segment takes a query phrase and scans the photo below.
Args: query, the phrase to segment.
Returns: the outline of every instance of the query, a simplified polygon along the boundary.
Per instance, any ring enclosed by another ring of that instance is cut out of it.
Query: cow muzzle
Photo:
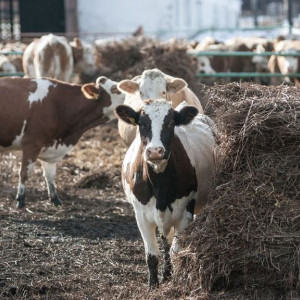
[[[155,161],[164,159],[165,149],[162,147],[150,147],[146,149],[146,154],[147,160],[151,161]]]

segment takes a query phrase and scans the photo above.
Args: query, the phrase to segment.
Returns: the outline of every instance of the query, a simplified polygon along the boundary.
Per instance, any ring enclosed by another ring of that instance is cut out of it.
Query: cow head
[[[72,48],[73,57],[74,63],[74,72],[77,73],[83,73],[87,75],[92,75],[96,72],[95,61],[96,55],[93,46],[80,40],[79,38],[74,38],[74,39],[70,44]]]
[[[174,130],[175,126],[185,125],[191,122],[198,113],[198,110],[192,106],[185,106],[179,111],[173,109],[170,102],[163,99],[157,100],[146,100],[139,111],[135,111],[130,107],[125,105],[121,105],[116,108],[116,116],[129,124],[135,125],[139,127],[139,133],[143,150],[143,159],[158,173],[164,171],[170,154],[172,141],[174,136]]]
[[[278,56],[278,62],[279,68],[282,74],[295,73],[297,72],[298,68],[298,57],[296,56]],[[293,48],[289,48],[287,49],[281,52],[293,53],[295,53],[299,52],[295,49]]]
[[[164,99],[169,99],[168,95],[173,93],[177,93],[186,87],[187,87],[187,83],[181,78],[177,78],[169,77],[159,70],[157,69],[153,69],[151,70],[145,70],[141,76],[137,76],[132,80],[125,80],[121,81],[118,85],[118,89],[124,93],[131,94],[139,93],[142,100],[163,98]]]
[[[211,63],[209,57],[205,56],[198,56],[197,59],[197,72],[199,73],[210,74],[214,74],[216,73],[214,69],[212,68]]]
[[[111,80],[104,76],[100,76],[102,77],[97,78],[96,83],[92,83],[84,84],[81,89],[85,97],[90,100],[100,100],[104,107],[103,113],[110,119],[114,119],[114,111],[118,105],[122,104],[125,100],[125,96],[117,89],[117,83]]]

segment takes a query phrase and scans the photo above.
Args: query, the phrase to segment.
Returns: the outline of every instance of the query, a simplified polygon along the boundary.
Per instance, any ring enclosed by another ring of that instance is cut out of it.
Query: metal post
[[[292,33],[293,22],[292,17],[292,0],[288,0],[288,15],[289,31],[290,36]]]
[[[253,14],[254,20],[254,24],[256,28],[258,25],[258,1],[256,0],[251,0],[251,7]]]

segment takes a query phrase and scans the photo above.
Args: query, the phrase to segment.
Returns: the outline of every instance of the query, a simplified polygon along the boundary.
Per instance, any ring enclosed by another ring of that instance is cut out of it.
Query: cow
[[[23,54],[23,68],[26,76],[34,78],[48,77],[68,82],[72,81],[71,80],[72,73],[84,73],[87,75],[92,75],[96,72],[94,50],[92,46],[76,38],[71,42],[69,43],[65,37],[48,34],[36,39],[28,45]]]
[[[171,256],[179,251],[178,240],[178,234],[182,232],[193,219],[194,213],[198,213],[207,201],[209,185],[209,181],[215,166],[215,157],[214,153],[215,139],[212,125],[213,121],[203,114],[198,114],[197,108],[182,103],[174,110],[171,103],[162,98],[155,100],[146,100],[140,109],[136,110],[126,105],[121,105],[116,108],[117,117],[128,124],[138,126],[138,134],[126,153],[122,167],[122,182],[124,191],[129,202],[133,205],[137,223],[143,239],[149,274],[149,284],[150,288],[158,286],[158,261],[159,250],[156,238],[156,228],[158,228],[162,236],[165,251],[164,256],[163,279],[167,280],[171,273]]]
[[[6,73],[8,74],[12,74],[17,72],[17,68],[16,67],[9,59],[6,55],[0,55],[0,72]]]
[[[25,189],[26,181],[37,159],[41,160],[49,196],[54,205],[62,205],[57,193],[55,181],[56,169],[56,162],[63,158],[76,144],[84,132],[106,122],[114,117],[114,110],[116,106],[123,103],[124,97],[117,89],[115,83],[103,77],[99,77],[96,82],[82,85],[71,84],[47,78],[12,78],[8,77],[0,79],[0,151],[22,150],[22,162],[19,177],[19,184],[16,199],[18,208],[25,207]]]
[[[271,73],[280,73],[284,75],[288,75],[290,73],[300,73],[300,56],[280,56],[272,55],[269,60],[268,67]],[[275,52],[288,53],[292,53],[299,54],[300,50],[300,40],[281,40],[275,43],[274,48]],[[285,76],[284,79],[286,82],[291,83],[294,81],[296,85],[300,85],[299,78],[292,78],[289,76]],[[272,84],[278,84],[279,80],[275,78],[272,78]]]
[[[118,83],[117,88],[126,95],[124,104],[128,105],[135,109],[141,108],[144,100],[151,98],[153,99],[164,98],[171,101],[174,109],[177,106],[183,101],[187,101],[189,105],[193,105],[198,109],[200,113],[203,113],[202,105],[197,97],[187,85],[186,81],[180,78],[176,78],[166,74],[156,68],[143,71],[142,75],[138,75],[131,80],[124,80]],[[131,144],[135,137],[137,131],[131,126],[129,126],[125,123],[119,121],[118,126],[120,136],[127,146]]]

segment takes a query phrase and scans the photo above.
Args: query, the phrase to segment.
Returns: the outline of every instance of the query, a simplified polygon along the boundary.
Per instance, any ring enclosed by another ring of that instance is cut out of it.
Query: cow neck
[[[156,208],[161,211],[165,211],[168,207],[172,211],[171,205],[176,199],[180,199],[189,195],[193,191],[197,191],[197,182],[195,170],[190,161],[178,137],[175,136],[172,143],[170,156],[166,168],[164,172],[160,173],[156,173],[150,165],[146,163],[143,157],[143,151],[142,142],[141,144],[130,174],[131,189],[136,197],[142,204],[147,204],[150,200],[154,195],[156,199]]]
[[[82,134],[88,130],[104,123],[110,119],[108,117],[104,116],[103,111],[104,107],[108,107],[111,103],[110,97],[105,90],[101,90],[101,98],[97,100],[89,100],[84,97],[80,89],[82,87],[78,87],[78,91],[76,88],[74,95],[70,95],[68,99],[69,103],[66,113],[67,119],[63,122],[68,125],[66,127],[68,132],[64,140],[65,145],[72,144],[80,138]]]

